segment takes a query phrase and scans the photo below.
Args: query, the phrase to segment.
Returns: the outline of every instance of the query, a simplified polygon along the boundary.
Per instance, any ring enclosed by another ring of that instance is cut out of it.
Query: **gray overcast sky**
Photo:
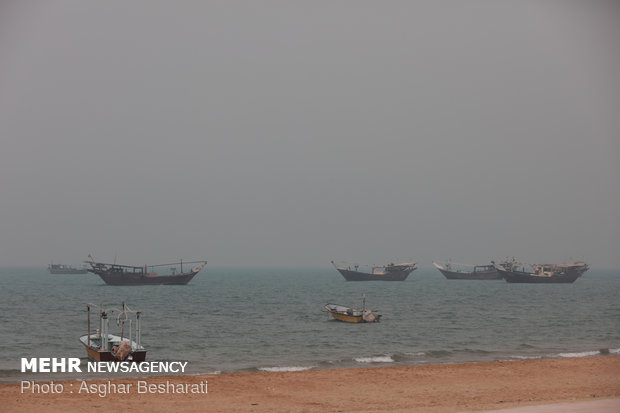
[[[45,265],[51,261],[78,264],[91,252],[97,259],[136,264],[207,258],[213,266],[326,266],[332,258],[375,264],[397,258],[413,258],[428,267],[435,258],[476,264],[513,255],[527,262],[585,259],[595,267],[620,267],[620,1],[265,1],[3,1],[0,5],[0,265]]]

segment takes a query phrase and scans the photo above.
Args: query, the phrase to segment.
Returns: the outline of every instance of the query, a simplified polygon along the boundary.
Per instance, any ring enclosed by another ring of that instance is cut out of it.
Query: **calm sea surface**
[[[86,332],[86,303],[101,303],[105,306],[119,307],[124,299],[131,308],[143,311],[142,343],[147,349],[148,361],[169,361],[186,360],[191,373],[209,373],[264,370],[270,371],[448,363],[539,358],[577,357],[620,353],[620,272],[592,269],[573,284],[562,285],[509,284],[504,281],[448,281],[435,269],[418,269],[404,282],[347,282],[331,267],[311,269],[239,269],[211,268],[207,267],[186,286],[108,286],[96,275],[50,275],[45,268],[0,268],[0,381],[14,381],[34,377],[19,373],[20,357],[85,357],[85,351],[77,339]],[[368,307],[377,308],[383,317],[379,324],[349,324],[331,320],[321,309],[326,302],[354,306],[356,299],[365,293]]]

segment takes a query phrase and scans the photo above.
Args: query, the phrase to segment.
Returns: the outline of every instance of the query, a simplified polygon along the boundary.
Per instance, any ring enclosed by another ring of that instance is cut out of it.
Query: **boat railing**
[[[200,268],[204,267],[207,263],[207,260],[193,261],[180,261],[172,263],[138,266],[124,265],[113,263],[106,263],[91,261],[84,261],[85,264],[89,264],[93,270],[109,270],[113,271],[115,270],[121,272],[125,270],[133,270],[134,273],[140,273],[145,272],[145,268],[149,268],[152,269],[161,267],[180,266],[182,270],[183,264],[193,265],[191,264],[199,264]]]
[[[199,261],[181,261],[173,263],[160,264],[154,265],[147,265],[148,268],[162,267],[169,266],[187,264],[205,264],[208,262],[205,260],[201,260]]]
[[[105,347],[107,340],[110,335],[109,326],[109,321],[112,315],[116,313],[116,325],[121,327],[120,337],[120,341],[129,341],[132,350],[141,347],[141,318],[142,312],[130,308],[123,302],[121,309],[114,307],[104,308],[102,304],[97,304],[87,303],[87,317],[88,323],[87,327],[88,335],[86,340],[88,345],[90,345],[92,337],[90,316],[91,308],[98,308],[99,312],[99,328],[96,329],[96,337],[100,337],[100,347]],[[135,326],[132,319],[127,317],[127,313],[135,315]],[[125,323],[128,323],[127,335],[125,335]],[[135,331],[135,347],[132,337]]]
[[[356,270],[360,268],[373,268],[373,266],[371,265],[354,263],[354,262],[343,261],[339,261],[337,262],[332,260],[331,262],[333,266],[337,269]]]
[[[98,262],[88,261],[84,261],[84,263],[89,264],[90,264],[92,268],[97,269],[107,268],[130,269],[134,269],[134,271],[139,270],[137,271],[142,271],[144,267],[138,266],[130,266],[126,265],[114,264]]]
[[[452,261],[433,261],[436,263],[445,267],[446,266],[452,266],[461,267],[472,268],[481,267],[479,268],[486,267],[493,267],[493,265],[474,265],[470,264],[456,263]]]

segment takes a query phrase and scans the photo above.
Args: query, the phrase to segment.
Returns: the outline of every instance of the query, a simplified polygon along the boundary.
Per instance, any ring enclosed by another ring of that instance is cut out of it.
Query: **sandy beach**
[[[258,411],[317,412],[367,412],[378,411],[455,412],[491,410],[562,403],[573,403],[609,399],[620,399],[620,356],[601,356],[586,358],[434,365],[366,368],[270,373],[240,373],[198,376],[184,376],[135,379],[55,382],[63,385],[62,393],[37,394],[28,389],[22,391],[22,383],[4,384],[0,386],[0,404],[2,412],[76,412],[106,410],[116,411],[183,412],[207,411],[214,412]]]

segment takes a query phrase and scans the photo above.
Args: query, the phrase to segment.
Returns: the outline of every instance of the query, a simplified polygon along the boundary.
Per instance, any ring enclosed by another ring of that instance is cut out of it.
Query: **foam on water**
[[[258,368],[258,370],[268,372],[288,372],[301,371],[310,370],[316,367],[317,366],[283,366],[279,367],[264,367]]]
[[[373,357],[365,357],[357,358],[353,359],[357,362],[362,363],[390,363],[395,361],[389,356],[375,356]]]
[[[559,353],[557,356],[561,358],[579,358],[599,355],[602,353],[599,351],[584,351],[582,352],[563,353]]]

